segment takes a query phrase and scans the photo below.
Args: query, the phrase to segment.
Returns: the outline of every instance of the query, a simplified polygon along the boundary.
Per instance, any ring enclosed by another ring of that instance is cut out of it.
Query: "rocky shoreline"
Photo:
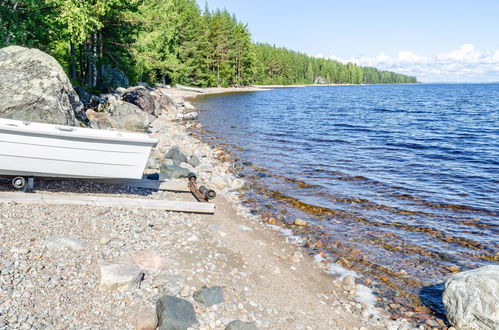
[[[0,85],[0,96],[8,100],[0,110],[0,117],[22,120],[45,121],[50,114],[53,122],[104,129],[120,129],[144,132],[160,141],[149,158],[147,173],[163,179],[185,181],[189,172],[195,172],[201,183],[218,191],[215,215],[189,214],[119,207],[94,207],[71,205],[0,203],[0,329],[205,329],[394,329],[413,329],[415,325],[403,319],[394,320],[382,309],[374,306],[376,301],[369,288],[359,283],[357,274],[337,268],[338,278],[326,273],[332,265],[318,255],[302,247],[302,241],[289,228],[279,225],[275,219],[256,214],[240,202],[245,181],[233,174],[235,164],[224,150],[205,144],[192,133],[192,128],[201,128],[201,124],[194,121],[198,112],[189,100],[197,95],[266,89],[255,87],[240,89],[206,89],[202,91],[142,86],[123,88],[96,96],[77,88],[78,97],[58,64],[45,54],[17,47],[0,50],[0,69],[7,69],[4,79],[17,76],[23,81],[10,89]],[[159,192],[124,186],[111,186],[81,181],[38,180],[34,192],[75,196],[83,195],[192,201],[192,195],[163,191]],[[429,320],[418,329],[448,329]],[[292,226],[308,226],[304,220],[295,219]],[[0,186],[0,190],[10,190],[9,185]],[[451,303],[458,299],[449,294]]]
[[[156,329],[159,314],[161,323],[179,313],[182,319],[168,322],[192,322],[191,329],[248,329],[261,328],[284,329],[345,329],[410,328],[407,322],[390,320],[373,307],[357,301],[350,294],[355,285],[355,278],[347,277],[340,281],[324,273],[322,264],[318,263],[288,237],[284,236],[281,228],[263,223],[239,203],[238,190],[245,183],[230,174],[230,163],[224,160],[223,151],[215,150],[195,139],[187,130],[196,123],[178,118],[178,113],[164,111],[149,127],[150,134],[160,140],[155,152],[159,160],[175,145],[185,154],[198,156],[200,161],[197,171],[201,181],[218,190],[215,216],[193,215],[132,209],[40,205],[30,206],[12,203],[0,205],[0,261],[2,268],[0,275],[0,329],[56,329],[67,328],[90,329]],[[192,200],[193,196],[164,192],[153,193],[136,188],[110,187],[90,183],[41,181],[34,188],[59,194],[126,195],[154,198]],[[220,287],[214,297],[198,298],[204,288]],[[178,109],[192,110],[185,107],[187,101],[176,99]],[[183,299],[160,303],[159,299],[166,296]],[[174,329],[165,325],[160,329]]]

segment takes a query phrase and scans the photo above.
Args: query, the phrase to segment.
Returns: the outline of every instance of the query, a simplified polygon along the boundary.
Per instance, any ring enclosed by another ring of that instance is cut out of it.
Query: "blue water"
[[[421,288],[441,282],[457,267],[461,270],[499,262],[499,240],[499,84],[421,84],[405,85],[334,86],[280,89],[262,92],[228,94],[199,98],[196,102],[201,111],[200,119],[206,130],[203,135],[207,141],[224,146],[247,165],[241,173],[252,183],[247,195],[257,210],[281,215],[282,221],[292,221],[295,216],[305,217],[315,225],[301,232],[312,241],[318,242],[333,258],[341,256],[351,261],[354,269],[364,272],[382,285],[380,278],[389,277],[392,284],[383,288],[395,294],[403,293],[419,297]]]

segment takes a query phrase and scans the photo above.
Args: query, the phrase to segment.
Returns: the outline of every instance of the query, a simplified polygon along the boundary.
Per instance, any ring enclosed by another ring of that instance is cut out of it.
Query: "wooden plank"
[[[109,207],[141,208],[146,209],[154,209],[180,212],[195,213],[214,214],[215,209],[215,205],[211,203],[204,203],[177,201],[156,200],[148,199],[112,198],[108,197],[94,196],[56,195],[35,193],[33,194],[27,193],[0,192],[0,201],[5,203],[12,202],[26,204],[44,204],[67,205],[83,205]]]
[[[171,181],[141,179],[84,179],[87,181],[104,184],[113,185],[122,185],[145,189],[159,190],[181,192],[190,192],[187,182]]]

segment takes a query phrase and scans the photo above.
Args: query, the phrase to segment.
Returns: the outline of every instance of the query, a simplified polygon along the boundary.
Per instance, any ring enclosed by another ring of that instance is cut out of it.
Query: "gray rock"
[[[85,247],[85,243],[77,239],[65,236],[51,236],[53,237],[49,237],[46,241],[46,245],[49,250],[58,250],[65,249],[76,250],[80,250],[84,248]]]
[[[140,283],[144,276],[144,274],[141,268],[134,264],[124,263],[104,263],[100,265],[100,273],[101,275],[99,289],[102,290],[115,290],[121,288],[131,289],[139,287]]]
[[[455,274],[446,281],[443,296],[443,302],[445,306],[447,318],[454,327],[465,330],[469,329],[486,330],[499,329],[499,265],[490,265],[476,269]]]
[[[244,165],[243,165],[242,161],[238,160],[235,160],[233,164],[233,167],[235,171],[239,172],[243,170],[244,169]]]
[[[107,119],[113,128],[119,130],[125,130],[139,132],[147,132],[150,122],[155,119],[154,117],[138,108],[138,107],[130,103],[118,100],[109,100],[104,106],[104,111],[107,115]]]
[[[124,87],[127,88],[129,85],[129,81],[126,75],[120,70],[109,65],[104,65],[102,68],[102,88],[113,89],[120,87]]]
[[[127,90],[122,96],[122,99],[127,102],[131,103],[142,109],[144,111],[150,114],[156,115],[156,104],[154,98],[149,94],[148,90],[144,87],[139,87]]]
[[[187,161],[191,166],[196,167],[200,164],[200,161],[198,157],[194,155],[190,156],[192,157],[189,157],[188,161]]]
[[[123,87],[117,87],[119,88],[115,88],[117,89],[115,90],[118,95],[122,95],[127,92],[127,89]]]
[[[258,329],[255,323],[251,322],[245,322],[238,320],[234,320],[229,323],[225,329],[226,330],[256,330]]]
[[[168,165],[174,165],[174,164],[173,160],[169,159],[164,159],[163,162],[163,164]]]
[[[219,304],[224,302],[224,291],[223,287],[217,286],[213,286],[215,287],[204,288],[195,292],[193,295],[194,300],[199,303],[202,303],[208,307],[214,305]]]
[[[94,95],[86,91],[84,88],[80,87],[74,87],[74,89],[77,94],[78,95],[81,102],[85,107],[88,107],[92,98]]]
[[[197,319],[195,314],[193,305],[189,301],[179,298],[171,296],[164,296],[157,301],[156,307],[156,311],[158,318],[158,324],[159,330],[185,330],[197,323]]]
[[[175,114],[178,112],[178,108],[174,101],[169,97],[163,93],[159,90],[155,90],[151,92],[150,93],[150,94],[154,99],[156,103],[157,111],[161,111],[159,112],[165,111],[170,113]]]
[[[191,112],[184,114],[180,114],[178,115],[179,119],[188,120],[194,120],[198,117],[198,113],[196,112]]]
[[[113,128],[110,118],[109,114],[104,112],[97,112],[89,108],[86,112],[86,117],[87,117],[90,124],[90,127],[97,129],[101,129],[103,130]]]
[[[66,125],[75,125],[75,117],[84,118],[83,106],[64,71],[57,61],[51,56],[39,50],[15,46],[0,49],[0,117],[19,120]]]
[[[190,172],[189,170],[179,166],[180,165],[169,165],[165,163],[162,163],[160,167],[160,171],[166,178],[171,179],[183,178],[187,178]]]
[[[186,155],[181,152],[178,146],[174,146],[165,154],[164,159],[171,159],[174,163],[175,165],[179,165],[184,162],[187,162],[187,158]]]

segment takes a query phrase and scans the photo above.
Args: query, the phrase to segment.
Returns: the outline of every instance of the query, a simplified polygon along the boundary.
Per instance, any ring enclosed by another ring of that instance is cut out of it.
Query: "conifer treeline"
[[[417,78],[371,68],[359,67],[350,63],[345,65],[336,61],[310,57],[304,54],[265,44],[253,44],[248,27],[225,10],[201,10],[195,0],[0,0],[0,48],[12,44],[39,48],[52,54],[63,66],[75,82],[91,88],[105,88],[106,83],[103,68],[111,66],[123,71],[132,82],[143,81],[151,83],[182,84],[200,86],[223,86],[259,84],[362,83],[415,83]]]

